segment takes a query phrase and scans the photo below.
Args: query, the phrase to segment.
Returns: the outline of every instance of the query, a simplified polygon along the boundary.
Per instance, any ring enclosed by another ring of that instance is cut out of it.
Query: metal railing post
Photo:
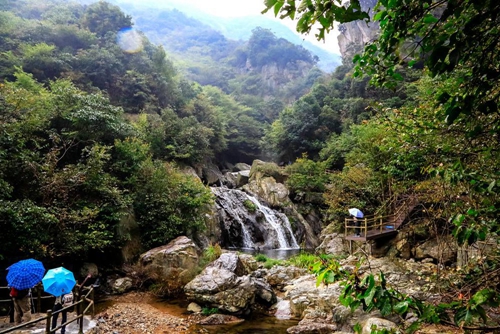
[[[83,306],[84,296],[80,296],[80,304],[78,305],[79,307],[79,316],[81,316],[79,324],[79,334],[83,334],[83,326],[84,316],[83,312],[84,308]]]
[[[10,308],[9,319],[10,323],[14,323],[15,319],[14,320],[14,315],[15,311],[14,310],[14,303],[12,297],[10,300]]]
[[[367,218],[364,219],[365,223],[365,227],[364,225],[365,229],[364,232],[364,236],[366,239],[367,233]]]
[[[95,296],[94,289],[95,288],[91,287],[91,292],[90,297],[92,301],[92,320],[95,316]]]
[[[51,324],[52,314],[52,310],[48,310],[47,313],[46,326],[45,330],[45,334],[50,334],[51,332]]]
[[[41,311],[41,290],[39,286],[37,289],[37,308],[36,313],[40,313]]]

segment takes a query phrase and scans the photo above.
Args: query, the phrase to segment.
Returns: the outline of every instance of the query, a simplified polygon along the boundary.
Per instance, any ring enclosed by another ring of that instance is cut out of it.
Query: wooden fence
[[[33,326],[41,322],[45,321],[45,334],[49,334],[54,333],[62,327],[67,325],[75,321],[79,321],[79,334],[83,334],[83,317],[91,310],[92,317],[94,316],[95,310],[94,296],[95,298],[94,286],[80,288],[77,284],[75,289],[77,293],[75,294],[77,297],[75,302],[71,305],[55,312],[48,310],[45,316],[30,321],[7,329],[0,330],[0,334],[8,333],[25,328],[29,326]],[[76,317],[52,329],[51,330],[52,317],[64,311],[66,312],[74,307],[77,315]],[[40,287],[36,289],[36,297],[31,296],[32,300],[36,299],[35,313],[40,313],[41,309],[42,300],[51,298],[54,299],[55,297],[51,295],[43,296]],[[6,300],[0,300],[0,303],[10,303],[10,321],[14,322],[13,303],[11,299]],[[0,287],[0,289],[10,289],[7,287]],[[33,301],[32,306],[35,304]]]

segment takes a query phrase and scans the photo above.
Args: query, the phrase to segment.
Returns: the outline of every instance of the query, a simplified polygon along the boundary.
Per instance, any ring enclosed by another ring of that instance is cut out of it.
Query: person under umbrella
[[[62,313],[61,325],[67,322],[67,309],[65,309],[73,304],[73,295],[72,290],[76,283],[76,281],[72,272],[63,267],[57,267],[59,268],[50,269],[43,278],[42,281],[44,287],[44,291],[50,293],[56,297],[55,303],[53,308],[52,325],[52,329],[57,328],[57,321],[59,313]],[[65,334],[65,326],[61,326],[61,333]]]
[[[361,230],[360,225],[361,227],[361,222],[357,220],[359,219],[357,218],[363,218],[364,216],[364,215],[359,209],[355,208],[352,208],[348,210],[350,215],[353,217],[354,222],[354,226],[358,227],[355,230],[355,236],[358,237],[360,236]]]
[[[40,282],[45,272],[45,268],[41,262],[33,259],[28,259],[26,260],[22,260],[8,267],[7,282],[9,287],[11,288],[10,295],[13,300],[14,305],[15,323],[19,325],[22,321],[31,322],[31,288]]]

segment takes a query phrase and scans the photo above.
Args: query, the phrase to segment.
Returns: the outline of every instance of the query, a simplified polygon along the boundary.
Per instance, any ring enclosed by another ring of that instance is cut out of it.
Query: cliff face
[[[373,22],[367,23],[363,21],[359,20],[339,25],[340,33],[338,37],[339,46],[342,58],[351,58],[356,53],[362,50],[365,44],[373,40],[377,35],[379,31],[379,22]],[[378,0],[361,0],[360,3],[363,11],[368,11],[371,18],[373,17],[373,8],[376,4]]]
[[[261,74],[265,85],[273,91],[284,88],[288,84],[293,81],[297,80],[306,76],[314,65],[303,61],[295,61],[297,62],[289,63],[286,67],[282,69],[275,63],[271,63],[263,66],[261,70]]]

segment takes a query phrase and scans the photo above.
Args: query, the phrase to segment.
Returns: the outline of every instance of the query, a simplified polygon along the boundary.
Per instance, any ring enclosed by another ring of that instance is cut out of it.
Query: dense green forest
[[[57,259],[67,257],[98,260],[101,253],[114,254],[129,236],[116,228],[121,221],[134,217],[140,228],[144,248],[160,245],[181,234],[193,235],[204,228],[204,215],[212,198],[210,190],[202,183],[180,172],[178,168],[186,165],[198,168],[216,160],[225,169],[232,163],[263,157],[289,165],[287,184],[293,194],[319,194],[324,223],[341,222],[347,207],[361,207],[367,212],[379,212],[400,195],[417,194],[422,207],[412,224],[417,239],[453,234],[460,246],[482,241],[498,244],[499,176],[500,83],[499,4],[493,1],[381,1],[372,19],[380,22],[380,37],[328,76],[315,68],[310,53],[276,37],[266,29],[256,29],[247,43],[230,41],[214,31],[198,34],[204,27],[175,11],[166,13],[170,22],[182,22],[186,44],[171,44],[177,52],[186,51],[182,69],[189,68],[189,76],[182,75],[165,49],[150,42],[141,31],[122,29],[132,27],[132,19],[115,6],[103,1],[84,6],[76,3],[59,1],[11,0],[0,3],[0,229],[0,259],[30,256]],[[370,18],[354,0],[347,6],[324,7],[327,0],[306,1],[307,6],[297,6],[295,1],[265,1],[268,7],[285,16],[297,16],[299,32],[309,32],[320,21],[319,39],[336,23]],[[498,253],[470,262],[468,267],[457,268],[456,286],[466,286],[471,293],[486,291],[471,300],[465,322],[482,315],[481,305],[498,305]],[[307,62],[307,73],[275,91],[262,82],[262,69],[271,64],[282,70]],[[166,25],[165,36],[175,42],[178,31]],[[131,38],[122,45],[120,38]],[[222,62],[223,71],[214,67]],[[247,68],[241,75],[236,68]]]
[[[79,259],[98,259],[102,251],[113,255],[130,236],[118,229],[119,223],[132,218],[140,226],[143,248],[160,245],[181,234],[194,234],[204,228],[204,213],[212,199],[209,188],[179,172],[178,167],[191,166],[197,169],[215,161],[223,169],[237,162],[250,162],[261,155],[261,139],[292,95],[264,98],[262,79],[257,73],[225,80],[215,78],[212,86],[201,77],[210,78],[210,66],[203,68],[197,82],[181,74],[163,47],[152,44],[142,32],[132,29],[132,18],[115,6],[103,1],[87,5],[57,0],[37,1],[2,1],[0,15],[1,134],[0,141],[0,221],[2,229],[0,257],[4,259],[29,255],[56,259],[70,256]],[[296,89],[297,96],[308,90],[323,73],[313,67],[314,61],[309,52],[275,36],[266,29],[256,29],[248,42],[237,49],[246,65],[258,70],[270,64],[284,70],[299,62],[307,64],[305,75],[290,75],[296,78],[287,89]],[[190,49],[197,45],[194,24],[183,26],[192,37],[183,48]],[[224,45],[233,43],[211,32],[203,44],[218,38]],[[220,59],[211,53],[211,64]],[[186,20],[180,13],[172,13]]]
[[[399,294],[386,285],[383,272],[377,281],[373,275],[361,282],[332,263],[318,265],[318,279],[328,283],[344,277],[346,289],[341,297],[344,304],[354,309],[361,307],[365,310],[379,309],[382,313],[405,315],[410,310],[418,314],[419,320],[407,329],[411,334],[421,322],[438,323],[451,323],[469,330],[498,330],[499,281],[498,260],[500,192],[499,182],[500,170],[499,136],[500,124],[500,45],[499,41],[500,5],[497,1],[477,1],[379,0],[371,14],[362,10],[365,1],[351,1],[344,6],[323,0],[303,1],[272,1],[266,1],[268,8],[283,17],[291,17],[297,19],[297,30],[306,33],[314,31],[321,40],[334,24],[360,20],[372,20],[380,22],[380,33],[378,39],[368,44],[353,60],[352,77],[369,79],[375,86],[389,88],[396,95],[405,92],[404,100],[374,96],[369,119],[345,127],[338,133],[311,142],[323,127],[316,125],[307,137],[297,136],[287,139],[302,145],[300,151],[310,154],[299,159],[288,169],[294,172],[287,182],[294,192],[322,192],[327,213],[332,221],[339,221],[348,206],[363,207],[368,212],[379,212],[398,196],[412,194],[418,196],[421,208],[406,227],[417,241],[453,236],[457,246],[466,250],[479,244],[488,245],[490,252],[447,271],[435,279],[443,284],[442,277],[454,283],[441,286],[450,295],[449,302],[437,305],[423,304],[418,300]],[[299,102],[290,109],[284,111],[267,134],[278,145],[288,136],[307,129],[306,124],[311,124],[311,107],[304,115],[300,126],[294,123],[303,102]],[[322,101],[333,100],[338,91],[327,91]],[[332,176],[325,173],[325,168],[334,168],[339,171]],[[319,85],[305,99],[313,100]]]

